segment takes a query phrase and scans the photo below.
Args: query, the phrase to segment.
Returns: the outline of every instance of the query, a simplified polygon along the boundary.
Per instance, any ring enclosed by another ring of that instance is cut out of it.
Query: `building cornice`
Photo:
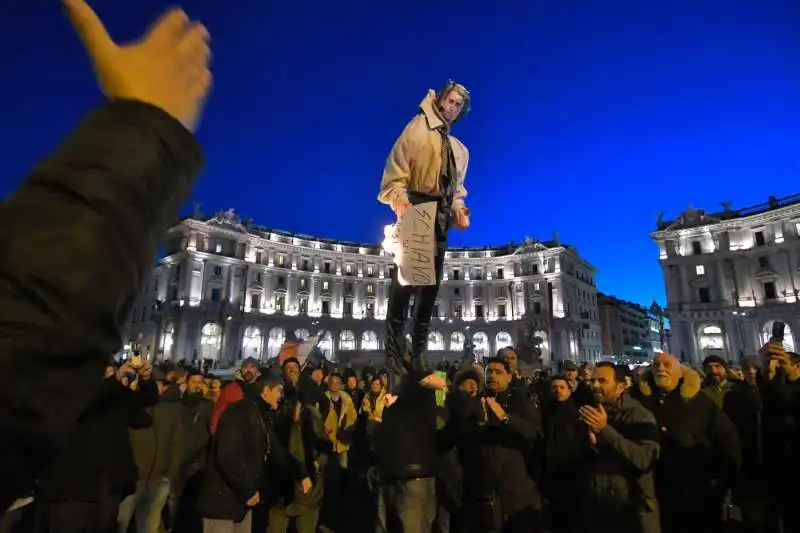
[[[778,221],[800,219],[800,203],[795,203],[784,207],[780,207],[750,215],[720,220],[714,219],[714,215],[707,215],[711,219],[708,223],[688,226],[688,227],[681,226],[676,223],[665,228],[651,233],[651,237],[656,241],[665,240],[677,236],[681,237],[721,232],[768,224]]]
[[[183,219],[179,224],[169,229],[167,234],[183,234],[193,231],[205,236],[220,236],[255,247],[350,261],[371,261],[388,263],[392,261],[392,256],[381,254],[381,247],[373,243],[359,243],[351,241],[343,241],[272,229],[242,224],[231,210],[205,220],[190,217]],[[521,244],[512,243],[500,246],[466,247],[447,248],[446,264],[451,265],[506,265],[510,262],[519,262],[523,260],[540,260],[567,255],[593,274],[597,272],[596,268],[579,255],[573,247],[556,242],[544,243],[527,239]],[[293,242],[282,242],[273,240],[272,234],[287,239],[318,243],[327,247],[315,247]],[[455,254],[476,254],[490,252],[490,256],[460,257],[451,257]],[[358,248],[359,252],[331,249],[326,246]]]

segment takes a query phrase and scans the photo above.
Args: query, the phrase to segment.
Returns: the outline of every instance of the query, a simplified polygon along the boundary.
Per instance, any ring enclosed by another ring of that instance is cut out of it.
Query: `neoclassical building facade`
[[[659,221],[658,230],[650,234],[659,247],[668,303],[666,310],[671,326],[671,351],[691,363],[699,363],[707,355],[716,354],[733,361],[755,353],[771,336],[773,321],[778,320],[786,323],[785,342],[787,348],[794,351],[800,343],[800,304],[797,297],[800,292],[800,195],[778,199],[772,196],[763,204],[736,210],[728,202],[722,203],[723,210],[712,214],[690,207],[674,221]]]
[[[286,339],[320,335],[320,345],[327,358],[334,360],[345,354],[380,352],[384,345],[386,308],[393,259],[377,245],[333,240],[260,227],[228,210],[207,218],[198,213],[181,221],[167,232],[165,255],[154,269],[137,302],[125,328],[126,345],[140,348],[151,360],[192,360],[204,358],[232,363],[245,357],[272,358]],[[528,239],[521,244],[493,247],[448,249],[446,256],[446,271],[437,302],[428,343],[429,351],[455,356],[462,354],[466,345],[472,344],[477,357],[531,338],[537,342],[545,365],[552,359],[597,360],[602,355],[594,269],[571,247],[555,241],[544,243]]]
[[[659,333],[658,324],[653,324],[653,318],[648,310],[639,304],[619,299],[613,296],[600,293],[598,303],[601,326],[602,343],[604,355],[619,358],[626,358],[645,361],[651,359],[656,352],[653,341],[653,333]]]

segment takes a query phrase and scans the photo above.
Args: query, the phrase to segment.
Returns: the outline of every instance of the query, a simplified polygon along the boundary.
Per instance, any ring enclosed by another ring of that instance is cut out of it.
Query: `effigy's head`
[[[454,123],[469,112],[471,104],[471,100],[470,93],[465,86],[452,80],[448,80],[437,94],[437,107],[443,118],[450,124]]]

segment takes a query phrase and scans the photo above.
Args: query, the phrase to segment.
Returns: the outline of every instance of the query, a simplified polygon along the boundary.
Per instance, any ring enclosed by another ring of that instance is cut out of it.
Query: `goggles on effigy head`
[[[450,79],[443,85],[443,86],[437,94],[437,106],[441,105],[444,98],[454,90],[463,97],[464,101],[461,111],[457,117],[450,123],[453,124],[468,114],[471,108],[471,96],[469,91],[465,86]]]

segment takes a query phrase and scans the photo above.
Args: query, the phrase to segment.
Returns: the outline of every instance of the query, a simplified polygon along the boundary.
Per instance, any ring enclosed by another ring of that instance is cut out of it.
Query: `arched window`
[[[700,329],[699,343],[701,349],[721,350],[725,348],[724,334],[720,327],[713,325],[708,325]]]
[[[363,332],[361,338],[361,349],[365,351],[378,350],[379,348],[378,335],[373,331],[369,330]]]
[[[284,329],[280,327],[273,327],[269,332],[267,351],[267,358],[270,359],[277,357],[286,338],[286,333]]]
[[[342,330],[339,335],[339,349],[345,351],[355,350],[356,345],[355,340],[355,336],[353,332],[349,330]]]
[[[487,334],[483,332],[476,332],[472,338],[472,343],[474,347],[474,353],[476,360],[486,357],[488,355],[489,345],[489,340]]]
[[[222,329],[218,324],[211,322],[204,324],[201,330],[200,349],[200,355],[201,359],[206,359],[217,360],[222,344]]]
[[[784,331],[784,339],[783,343],[786,350],[791,352],[795,352],[795,348],[793,336],[790,326],[786,323]],[[765,323],[761,331],[761,339],[762,345],[768,343],[772,336],[772,329],[775,321],[770,321]]]
[[[262,353],[262,345],[263,337],[260,328],[253,326],[248,326],[244,333],[242,347],[242,359],[252,357],[260,360]]]
[[[161,339],[161,343],[160,347],[162,354],[162,360],[172,360],[172,350],[174,343],[174,323],[170,321],[165,324]]]
[[[430,331],[428,335],[428,339],[427,348],[430,351],[441,351],[445,349],[444,338],[440,332],[436,331]]]
[[[326,331],[320,333],[320,341],[318,347],[327,360],[334,361],[334,348],[333,337],[330,331]]]
[[[303,328],[299,328],[294,331],[294,334],[297,340],[302,341],[303,341],[310,337],[310,334],[308,330]]]
[[[464,351],[465,335],[461,332],[457,331],[450,334],[449,350],[453,351]]]
[[[511,335],[507,332],[502,331],[497,333],[495,341],[496,345],[496,348],[498,351],[504,348],[509,347],[513,347],[513,341]]]

